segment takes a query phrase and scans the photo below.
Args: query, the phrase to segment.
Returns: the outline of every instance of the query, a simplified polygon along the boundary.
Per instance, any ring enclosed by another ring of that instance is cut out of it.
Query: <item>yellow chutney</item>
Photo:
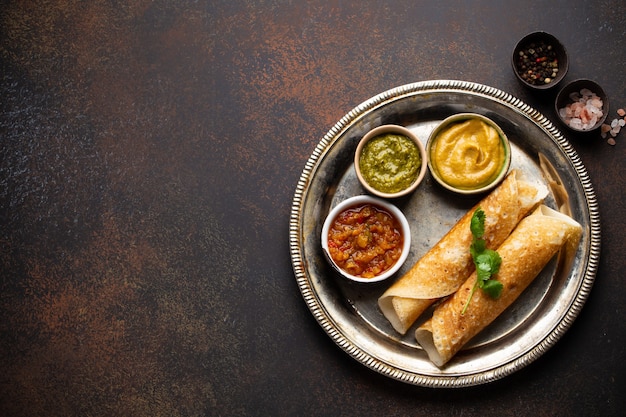
[[[441,179],[446,183],[453,187],[466,190],[478,189],[488,185],[497,179],[505,164],[507,153],[502,139],[496,129],[483,121],[475,118],[451,124],[440,131],[434,139],[429,155],[432,165]]]

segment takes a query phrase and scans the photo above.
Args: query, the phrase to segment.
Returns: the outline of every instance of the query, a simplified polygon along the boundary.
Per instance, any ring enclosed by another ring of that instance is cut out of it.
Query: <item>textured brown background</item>
[[[487,84],[513,94],[553,119],[552,94],[536,95],[520,87],[510,70],[510,54],[516,41],[531,30],[547,30],[563,40],[571,55],[569,78],[590,77],[602,84],[611,98],[612,111],[626,104],[626,3],[621,0],[593,1],[313,1],[93,1],[1,1],[0,11],[0,416],[45,416],[416,415],[476,415],[489,416],[620,415],[626,407],[626,372],[624,203],[626,132],[613,148],[598,137],[569,136],[587,168],[596,189],[602,217],[602,260],[594,289],[578,320],[553,349],[524,370],[488,386],[454,390],[431,390],[402,384],[368,370],[337,348],[316,323],[299,294],[289,259],[287,232],[291,200],[303,166],[318,141],[346,112],[370,97],[401,84],[430,79],[459,79]]]

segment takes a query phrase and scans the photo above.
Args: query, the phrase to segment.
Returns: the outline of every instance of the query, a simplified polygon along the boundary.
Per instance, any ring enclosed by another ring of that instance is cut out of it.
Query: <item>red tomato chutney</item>
[[[401,255],[404,239],[399,221],[392,214],[378,206],[368,203],[348,208],[337,215],[330,226],[328,234],[328,252],[336,264],[345,271],[354,276],[365,278],[373,278],[383,273],[389,269],[397,262]]]

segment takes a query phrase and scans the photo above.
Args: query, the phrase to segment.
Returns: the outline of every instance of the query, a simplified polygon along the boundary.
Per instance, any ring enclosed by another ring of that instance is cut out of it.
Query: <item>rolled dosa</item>
[[[408,271],[383,293],[378,302],[381,311],[399,334],[404,334],[427,308],[437,300],[454,293],[474,270],[474,265],[469,250],[472,239],[470,227],[471,218],[476,207],[480,206],[486,214],[484,238],[488,248],[495,249],[506,239],[519,221],[536,207],[546,196],[548,192],[545,186],[528,182],[518,178],[519,172],[512,170],[501,184],[458,221],[453,228]]]
[[[432,362],[440,367],[446,363],[471,339],[496,319],[505,309],[511,305],[559,251],[566,244],[573,248],[577,245],[583,228],[570,217],[544,206],[540,207],[522,221],[497,250],[502,260],[499,271],[493,278],[501,282],[503,287],[500,297],[495,300],[480,289],[475,290],[468,304],[469,298],[477,279],[475,271],[453,295],[435,308],[432,316],[416,330],[415,335],[417,341],[427,353]]]

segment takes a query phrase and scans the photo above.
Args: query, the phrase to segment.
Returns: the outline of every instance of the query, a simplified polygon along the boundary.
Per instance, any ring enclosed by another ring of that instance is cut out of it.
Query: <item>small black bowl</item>
[[[609,98],[600,85],[591,80],[585,79],[579,79],[569,83],[562,88],[557,95],[555,102],[555,111],[560,121],[569,129],[576,132],[588,132],[596,130],[603,124],[607,117],[609,112]],[[564,118],[560,111],[569,104],[573,103],[573,99],[569,95],[576,94],[581,95],[581,91],[586,89],[595,94],[602,102],[602,116],[598,117],[596,123],[585,128],[578,128],[576,125]]]
[[[547,90],[557,85],[565,76],[568,70],[568,56],[565,47],[557,38],[550,34],[545,32],[540,31],[528,34],[519,41],[515,47],[512,58],[512,65],[514,73],[520,82],[527,87],[534,90]],[[546,83],[544,79],[540,78],[535,81],[532,77],[536,74],[547,75],[550,81]],[[558,70],[554,75],[545,69],[552,68],[554,64]],[[537,65],[541,66],[538,71],[534,71]]]

